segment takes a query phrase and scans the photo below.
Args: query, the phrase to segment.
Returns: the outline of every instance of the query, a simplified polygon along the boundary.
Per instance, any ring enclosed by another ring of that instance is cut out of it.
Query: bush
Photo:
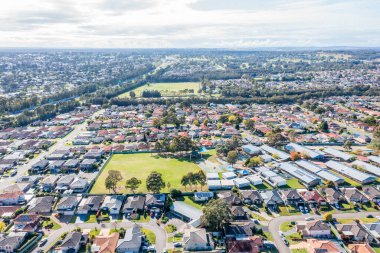
[[[176,189],[172,189],[170,192],[171,196],[174,198],[180,197],[182,194],[182,192],[180,190]]]
[[[323,217],[324,220],[328,222],[330,222],[334,219],[333,218],[331,213],[325,213]]]

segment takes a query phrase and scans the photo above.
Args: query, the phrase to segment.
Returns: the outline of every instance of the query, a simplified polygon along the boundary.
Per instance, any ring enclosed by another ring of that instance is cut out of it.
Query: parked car
[[[46,238],[44,239],[40,242],[39,247],[41,247],[45,245],[47,243],[48,239]]]

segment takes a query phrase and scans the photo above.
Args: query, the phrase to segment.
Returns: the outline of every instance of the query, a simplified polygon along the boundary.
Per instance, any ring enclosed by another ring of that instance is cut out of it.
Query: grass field
[[[170,189],[178,189],[182,191],[190,191],[190,188],[185,189],[180,182],[184,175],[190,172],[197,172],[201,169],[194,163],[189,161],[169,158],[163,158],[154,154],[146,153],[141,153],[139,154],[116,154],[112,156],[95,183],[91,190],[91,193],[96,194],[105,194],[110,192],[105,187],[105,180],[110,170],[119,170],[124,179],[118,184],[118,193],[131,193],[124,188],[126,180],[132,177],[136,177],[142,181],[142,183],[136,192],[147,193],[146,184],[146,179],[153,170],[161,173],[166,184],[169,181],[171,185]],[[161,192],[168,192],[168,188],[164,188]],[[198,190],[200,190],[200,186],[198,186]]]
[[[155,90],[160,91],[162,96],[188,96],[197,95],[200,87],[200,84],[197,82],[180,82],[176,83],[153,83],[142,86],[133,90],[135,92],[136,96],[137,97],[141,97],[142,92],[145,90]],[[129,98],[130,97],[129,92],[120,95],[119,97]],[[190,90],[191,89],[195,91],[192,93],[188,91],[186,93],[186,89]]]

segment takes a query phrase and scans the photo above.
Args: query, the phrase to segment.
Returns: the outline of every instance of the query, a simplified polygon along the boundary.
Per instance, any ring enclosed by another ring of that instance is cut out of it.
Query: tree
[[[161,127],[162,122],[161,121],[159,118],[154,118],[153,121],[153,126],[156,128],[160,129]]]
[[[328,222],[331,222],[333,218],[331,213],[326,213],[323,215],[323,219]]]
[[[233,165],[234,164],[237,162],[238,156],[238,155],[237,151],[236,151],[232,150],[234,151],[229,151],[227,155],[227,161],[228,163]]]
[[[187,190],[187,186],[190,184],[190,180],[188,176],[189,175],[184,175],[181,180],[181,185],[185,187],[185,190]]]
[[[270,132],[266,135],[267,139],[267,143],[272,146],[276,146],[281,145],[285,140],[286,142],[286,138],[279,132],[271,131],[273,132]]]
[[[151,174],[147,177],[146,184],[147,190],[152,192],[153,193],[160,193],[161,189],[165,188],[165,183],[163,179],[162,178],[162,174],[156,171],[154,171],[150,173]]]
[[[6,224],[4,222],[0,222],[0,232],[1,232],[6,228]]]
[[[253,131],[255,126],[255,121],[252,119],[246,119],[248,120],[244,120],[244,122],[243,122],[245,126],[246,129]]]
[[[201,217],[201,224],[205,227],[212,231],[220,231],[223,229],[223,225],[226,223],[230,222],[232,219],[232,214],[228,203],[223,199],[217,199],[215,200],[211,200],[203,209],[203,214]]]
[[[129,94],[131,98],[135,98],[136,96],[135,92],[134,91],[130,91]]]
[[[196,175],[197,180],[200,185],[201,185],[201,191],[204,185],[205,187],[207,180],[207,179],[206,175],[203,170],[200,170]]]
[[[335,186],[334,182],[331,180],[327,180],[325,183],[325,185],[329,188],[334,188]]]
[[[250,158],[248,161],[247,166],[251,168],[257,167],[263,165],[263,163],[264,163],[262,158],[258,156],[257,156]]]
[[[193,124],[198,127],[200,126],[200,124],[199,119],[198,121],[197,119],[193,121]]]
[[[110,170],[106,179],[105,180],[105,186],[107,190],[112,190],[115,194],[116,192],[118,182],[122,180],[123,178],[120,172],[121,171],[111,170]]]
[[[126,181],[126,185],[125,187],[126,189],[130,189],[134,194],[135,192],[135,190],[140,186],[141,182],[142,181],[136,178],[137,177],[133,177],[131,178]]]
[[[344,149],[347,150],[347,151],[352,149],[352,143],[348,140],[346,140],[343,146]]]
[[[329,129],[327,121],[322,121],[319,126],[319,129],[323,132],[328,132]]]
[[[290,154],[290,158],[292,161],[296,161],[301,159],[301,155],[297,152],[296,151],[292,151]]]

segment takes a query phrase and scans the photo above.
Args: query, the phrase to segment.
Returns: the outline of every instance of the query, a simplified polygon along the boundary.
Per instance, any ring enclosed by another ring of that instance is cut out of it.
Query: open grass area
[[[207,151],[202,153],[203,158],[211,162],[217,164],[215,165],[219,165],[221,164],[218,159],[218,156],[216,154],[216,149],[209,149],[211,150],[207,150]]]
[[[376,253],[380,253],[380,247],[378,246],[372,246],[372,247]]]
[[[43,227],[47,227],[52,230],[57,230],[61,228],[61,226],[59,224],[52,220],[47,220],[49,221],[43,221],[42,225]]]
[[[152,231],[148,229],[142,228],[141,230],[145,235],[150,244],[155,244],[156,240],[156,236],[153,231]]]
[[[295,226],[296,225],[292,225],[291,222],[285,222],[280,225],[280,229],[282,232],[286,232],[292,230]]]
[[[158,155],[147,153],[140,153],[138,154],[116,154],[112,156],[95,183],[91,190],[91,193],[96,194],[105,194],[110,192],[105,187],[105,180],[110,170],[115,170],[120,171],[123,179],[120,183],[119,181],[117,192],[120,193],[130,193],[124,187],[126,180],[132,177],[136,177],[142,181],[142,183],[136,192],[147,193],[146,184],[146,179],[151,172],[154,171],[161,173],[165,182],[170,182],[171,186],[171,189],[178,189],[182,191],[190,191],[189,187],[186,188],[182,186],[180,182],[183,176],[190,172],[197,172],[201,169],[193,162],[184,159],[164,158],[158,156]],[[164,188],[161,192],[169,192],[168,188]],[[199,185],[197,190],[201,190]]]
[[[257,185],[251,185],[251,187],[255,190],[268,190],[272,189],[272,186],[267,183],[264,181],[263,180],[263,184]]]
[[[283,187],[279,187],[281,188],[285,188],[298,189],[302,189],[306,187],[304,186],[295,178],[290,178],[292,179],[287,180],[287,185]]]
[[[286,237],[286,238],[290,245],[297,244],[299,243],[302,238],[301,234],[297,232],[291,234],[287,236]]]
[[[153,91],[151,90],[156,90],[160,92],[162,97],[163,96],[174,96],[172,97],[179,96],[194,96],[198,95],[198,91],[200,87],[200,83],[196,82],[180,82],[176,83],[153,83],[142,86],[133,90],[135,92],[136,96],[137,97],[141,97],[143,91],[146,90]],[[125,93],[120,95],[119,97],[124,98],[129,98],[131,93],[127,92]]]

